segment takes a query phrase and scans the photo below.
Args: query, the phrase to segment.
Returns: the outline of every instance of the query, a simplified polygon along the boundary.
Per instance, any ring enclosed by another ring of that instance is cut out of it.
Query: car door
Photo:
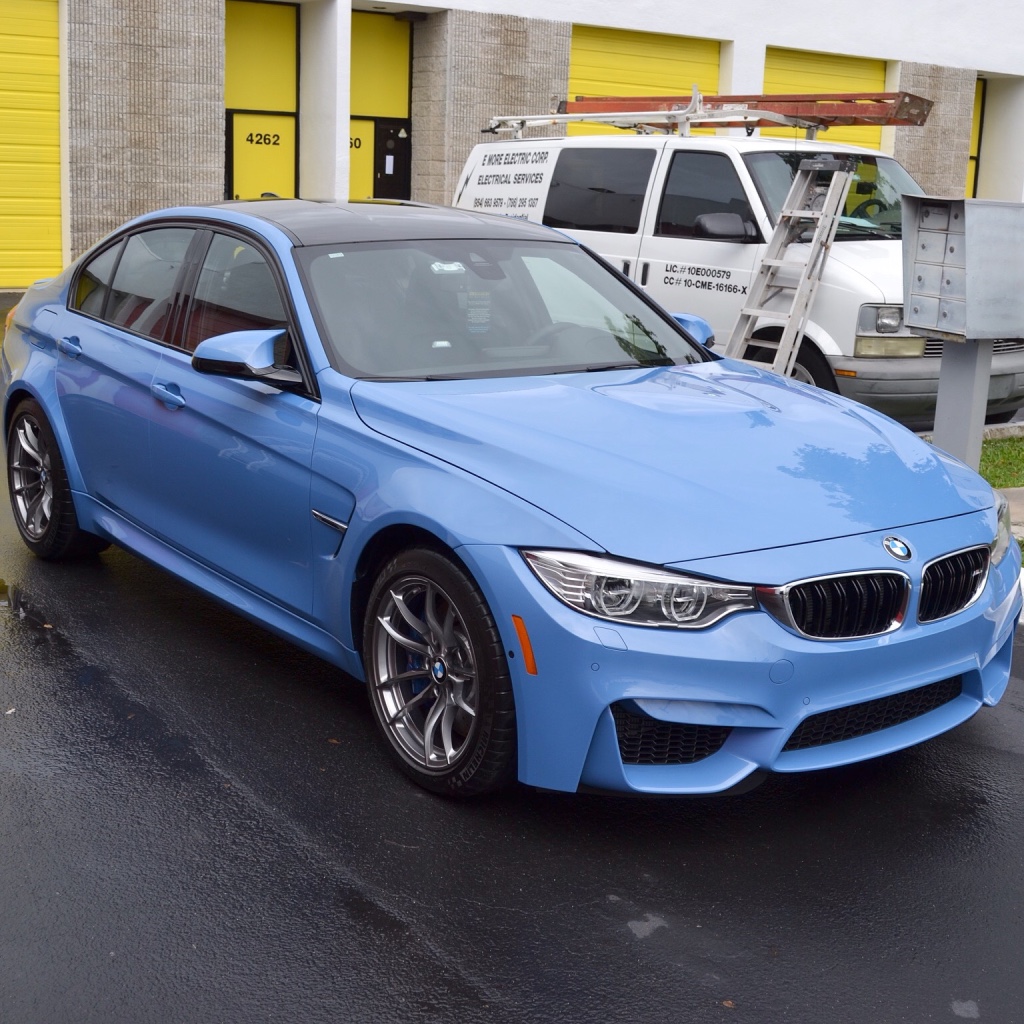
[[[56,325],[58,352],[56,379],[58,399],[87,493],[136,522],[147,523],[153,507],[152,470],[149,447],[149,428],[154,404],[150,389],[163,347],[195,229],[183,226],[166,226],[140,231],[120,239],[86,262],[75,279],[68,306]]]
[[[157,533],[174,547],[291,610],[308,615],[311,605],[311,546],[310,467],[319,407],[307,372],[308,387],[290,391],[252,381],[200,373],[191,364],[191,353],[204,338],[239,330],[279,327],[285,329],[275,357],[279,365],[300,365],[289,308],[268,254],[250,239],[221,232],[213,232],[193,289],[188,314],[172,346],[165,349],[153,383],[158,396],[151,431],[154,489],[161,503],[151,522]]]
[[[719,339],[727,340],[749,290],[763,247],[750,200],[731,157],[726,153],[690,148],[665,151],[666,162],[659,171],[655,198],[648,210],[640,256],[641,273],[647,291],[669,311],[694,313],[708,319]],[[732,223],[746,225],[745,239],[708,237],[703,216],[733,214]]]

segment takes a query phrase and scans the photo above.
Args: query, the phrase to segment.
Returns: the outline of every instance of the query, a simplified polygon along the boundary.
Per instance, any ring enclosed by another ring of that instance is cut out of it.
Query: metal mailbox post
[[[976,469],[979,464],[992,361],[993,339],[1024,338],[1024,204],[981,200],[953,199],[903,195],[904,317],[906,326],[928,337],[942,339],[943,345],[933,437],[934,443]]]

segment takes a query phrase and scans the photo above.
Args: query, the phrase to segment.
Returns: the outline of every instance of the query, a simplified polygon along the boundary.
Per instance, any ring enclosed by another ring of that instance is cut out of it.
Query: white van
[[[729,337],[800,161],[808,157],[844,155],[857,161],[857,169],[811,312],[795,374],[806,381],[861,401],[919,430],[932,426],[943,343],[913,335],[902,323],[901,195],[923,192],[899,162],[881,152],[818,142],[720,136],[599,136],[506,140],[476,145],[466,163],[454,197],[454,206],[527,219],[564,230],[600,254],[672,312],[696,313],[709,321],[722,344]],[[995,341],[987,414],[989,422],[1008,421],[1024,402],[1024,338]],[[755,337],[778,338],[784,321],[760,320]],[[747,356],[772,361],[768,350],[748,349]],[[788,296],[774,300],[780,311],[788,308]]]

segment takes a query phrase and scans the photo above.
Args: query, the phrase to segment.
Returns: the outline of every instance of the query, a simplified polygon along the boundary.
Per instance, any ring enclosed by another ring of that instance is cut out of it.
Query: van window
[[[727,156],[717,153],[679,151],[674,154],[663,194],[655,234],[682,237],[694,237],[694,223],[700,215],[712,213],[734,213],[739,215],[745,223],[753,223],[753,214],[742,185],[732,162]]]
[[[543,221],[545,225],[563,229],[613,232],[618,233],[636,233],[639,229],[644,200],[655,157],[654,149],[565,148],[560,153],[552,175]]]

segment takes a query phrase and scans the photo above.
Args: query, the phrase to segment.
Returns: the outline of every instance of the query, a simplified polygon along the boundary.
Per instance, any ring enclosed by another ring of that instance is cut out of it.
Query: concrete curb
[[[983,440],[989,440],[1019,437],[1024,437],[1024,422],[1015,422],[1007,424],[989,426],[984,428],[983,435]],[[933,435],[929,432],[923,432],[918,435],[925,441],[931,442]]]

